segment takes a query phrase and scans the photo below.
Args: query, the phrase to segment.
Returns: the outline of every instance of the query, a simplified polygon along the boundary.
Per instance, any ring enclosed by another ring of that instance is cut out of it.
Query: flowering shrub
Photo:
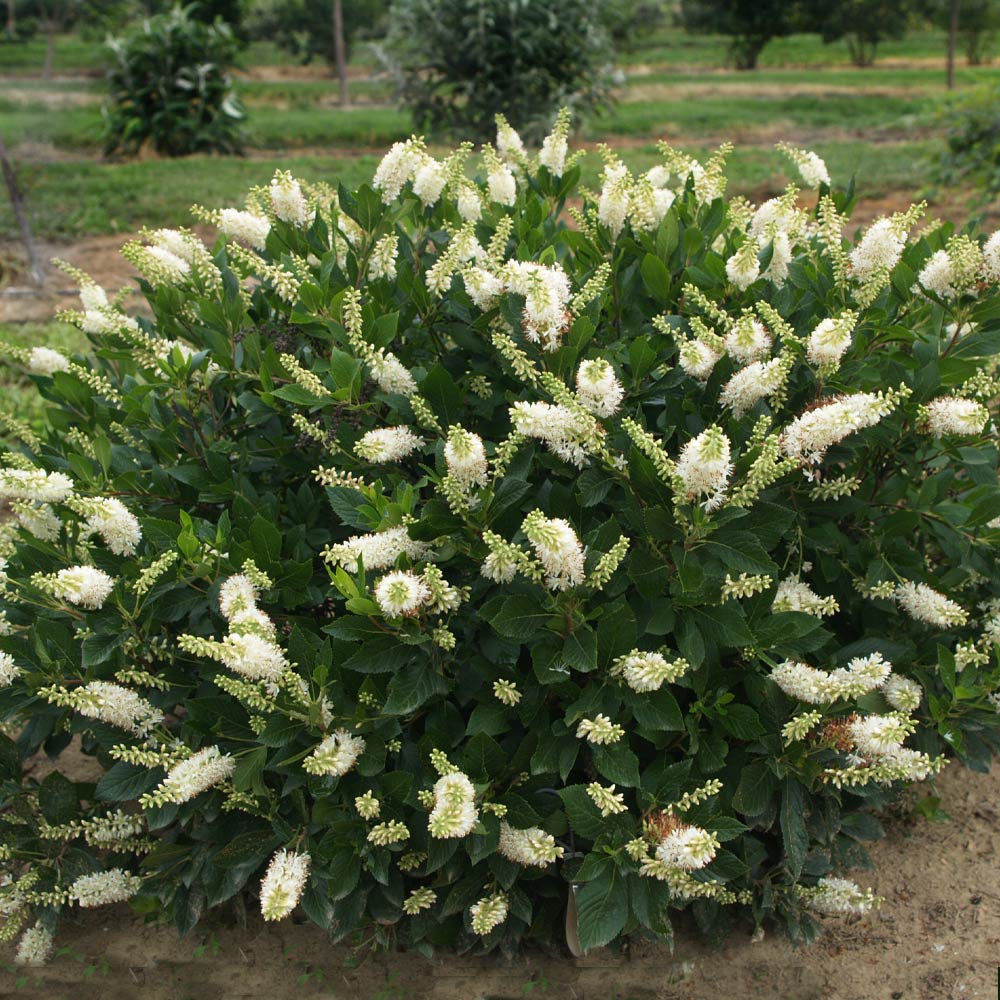
[[[60,910],[123,899],[188,931],[208,909],[249,891],[271,921],[299,906],[337,939],[364,935],[412,948],[495,946],[552,936],[573,892],[581,946],[592,947],[631,933],[668,937],[670,909],[690,905],[707,932],[739,909],[808,938],[817,914],[865,911],[878,899],[846,877],[881,830],[872,810],[940,768],[947,752],[984,769],[997,743],[1000,499],[991,408],[998,394],[1000,239],[918,222],[921,206],[872,223],[853,244],[842,237],[850,202],[815,155],[786,148],[817,198],[795,188],[758,206],[725,195],[725,148],[702,165],[664,145],[662,164],[636,177],[608,151],[600,193],[582,191],[564,114],[535,157],[504,122],[476,168],[464,149],[438,161],[416,139],[392,147],[369,186],[351,193],[278,175],[237,208],[195,211],[222,232],[211,249],[186,230],[156,230],[126,247],[152,315],[133,318],[80,271],[81,309],[66,315],[92,337],[90,357],[8,348],[7,357],[32,372],[49,411],[44,433],[7,419],[19,442],[0,462],[5,570],[0,707],[11,737],[0,740],[3,938],[18,941],[19,962],[44,961]],[[73,736],[102,769],[98,782],[21,779],[21,760],[42,749],[57,758]]]
[[[177,7],[147,19],[121,37],[108,40],[113,64],[108,73],[109,94],[104,109],[105,155],[135,155],[148,143],[157,153],[167,156],[183,156],[198,152],[241,153],[243,108],[233,94],[231,72],[240,45],[230,25],[219,19],[210,25],[198,20],[195,6]]]

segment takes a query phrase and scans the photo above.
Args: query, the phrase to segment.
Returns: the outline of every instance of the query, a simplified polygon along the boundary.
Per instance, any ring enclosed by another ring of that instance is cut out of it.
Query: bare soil
[[[901,819],[887,820],[888,836],[871,847],[877,870],[856,875],[886,898],[881,910],[863,918],[828,918],[824,936],[811,946],[796,948],[776,932],[753,942],[748,926],[737,931],[722,950],[709,950],[688,927],[680,926],[673,954],[664,946],[634,945],[624,954],[601,950],[579,959],[533,952],[514,959],[439,956],[429,960],[414,954],[372,952],[331,945],[315,926],[290,920],[266,927],[252,909],[243,927],[232,916],[207,923],[182,940],[170,929],[145,924],[125,906],[72,915],[64,921],[57,942],[61,950],[47,968],[29,973],[20,983],[8,972],[0,971],[0,996],[60,1000],[286,1000],[315,997],[330,1000],[508,1000],[539,994],[559,1000],[729,1000],[761,997],[770,1000],[968,1000],[995,996],[1000,949],[1000,814],[1000,766],[985,776],[951,765],[938,780],[935,792],[952,819],[946,822]]]
[[[29,284],[25,271],[23,250],[18,243],[0,241],[0,323],[49,322],[57,310],[78,308],[77,290],[69,278],[50,264],[46,269],[46,281],[41,289]],[[38,246],[39,258],[47,262],[57,256],[88,272],[100,285],[109,290],[134,287],[132,266],[119,255],[120,247],[135,234],[115,234],[90,237],[72,244],[43,243]],[[849,227],[850,232],[869,223],[879,216],[905,210],[912,202],[911,196],[897,191],[882,198],[863,200],[856,208]],[[960,226],[970,215],[967,197],[961,191],[945,192],[930,208],[927,217],[948,220]],[[764,183],[751,193],[756,202],[780,193],[784,186],[783,178],[777,173],[771,182]],[[194,226],[194,231],[209,241],[215,237],[210,227]],[[143,300],[135,294],[126,302],[127,306],[140,306]]]

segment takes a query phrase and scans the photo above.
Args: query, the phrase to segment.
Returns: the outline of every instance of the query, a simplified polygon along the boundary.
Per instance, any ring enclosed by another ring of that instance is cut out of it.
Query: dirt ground
[[[1000,949],[1000,766],[984,776],[953,765],[938,779],[936,791],[951,821],[888,820],[888,837],[872,846],[876,871],[855,873],[858,881],[886,897],[881,910],[863,918],[827,918],[825,935],[810,947],[794,948],[776,931],[752,942],[747,928],[735,934],[721,951],[708,950],[689,929],[679,928],[675,950],[638,944],[626,958],[604,949],[579,959],[530,953],[516,960],[440,956],[430,960],[407,954],[372,954],[330,944],[315,926],[290,920],[266,927],[252,912],[245,930],[219,918],[180,940],[172,930],[146,925],[125,906],[69,916],[56,939],[59,950],[51,965],[18,980],[0,964],[0,996],[52,1000],[271,1000],[314,997],[335,1000],[509,1000],[540,994],[558,1000],[732,1000],[751,997],[772,1000],[968,1000],[995,996]]]
[[[72,243],[40,243],[37,247],[39,258],[45,263],[46,279],[43,288],[32,287],[25,272],[23,248],[17,243],[0,241],[0,323],[49,322],[57,310],[78,308],[77,290],[70,279],[48,262],[54,257],[62,258],[84,270],[109,291],[134,286],[132,266],[120,256],[120,249],[134,234],[115,234],[91,237]],[[913,198],[902,193],[894,193],[879,199],[867,199],[859,204],[852,216],[849,231],[868,224],[879,216],[903,210],[911,204]],[[930,206],[927,217],[949,220],[960,226],[970,213],[963,195],[951,193]],[[782,184],[777,181],[772,185],[763,185],[752,193],[753,200],[762,201],[781,191]],[[215,233],[208,227],[195,225],[194,231],[210,243]],[[136,294],[126,302],[126,307],[139,305],[141,298]],[[986,226],[996,221],[992,216],[981,221]]]

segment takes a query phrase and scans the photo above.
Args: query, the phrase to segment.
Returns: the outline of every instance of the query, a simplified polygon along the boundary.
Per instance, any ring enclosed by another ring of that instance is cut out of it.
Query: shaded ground
[[[300,997],[333,1000],[510,1000],[539,995],[566,1000],[729,1000],[758,997],[773,1000],[968,1000],[995,996],[1000,948],[1000,815],[1000,766],[989,775],[973,774],[954,765],[939,778],[937,791],[951,822],[890,821],[886,838],[872,847],[877,871],[857,875],[887,899],[880,912],[862,919],[829,919],[825,936],[809,948],[796,949],[776,933],[754,943],[743,930],[721,951],[711,952],[688,931],[680,931],[673,956],[664,947],[638,946],[625,958],[603,950],[579,960],[533,954],[515,961],[357,952],[330,944],[315,926],[289,921],[266,927],[252,911],[245,929],[218,921],[179,941],[173,931],[145,925],[126,908],[97,911],[65,921],[57,942],[63,948],[49,967],[19,983],[0,967],[0,996],[74,1000],[289,1000]]]

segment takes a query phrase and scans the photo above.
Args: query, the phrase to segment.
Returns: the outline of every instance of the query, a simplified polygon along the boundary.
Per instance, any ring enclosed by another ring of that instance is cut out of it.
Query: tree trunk
[[[7,0],[6,32],[12,40],[16,32],[16,9],[15,11],[16,0]]]
[[[54,60],[55,44],[55,26],[51,25],[47,25],[46,30],[46,49],[43,67],[43,79],[47,81],[51,79]]]
[[[8,159],[2,136],[0,134],[0,164],[8,192],[14,215],[17,222],[28,259],[29,272],[34,283],[40,286],[43,282],[43,272],[37,255],[24,206],[23,198],[17,184],[13,169]]]
[[[340,104],[346,108],[349,104],[349,98],[346,50],[343,20],[343,0],[333,0],[333,35],[336,70],[339,79],[340,99]]]
[[[947,87],[950,91],[955,88],[955,54],[958,31],[961,0],[951,0],[947,61]]]

